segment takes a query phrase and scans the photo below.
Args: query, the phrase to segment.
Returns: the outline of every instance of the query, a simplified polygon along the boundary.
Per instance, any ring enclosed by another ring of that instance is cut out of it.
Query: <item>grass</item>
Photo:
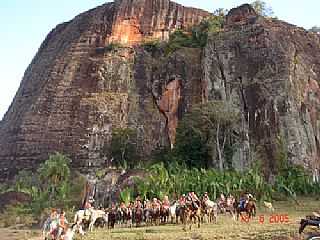
[[[299,237],[298,232],[299,223],[300,219],[311,213],[314,210],[318,209],[319,205],[317,201],[305,198],[299,200],[300,205],[286,201],[274,203],[275,211],[272,213],[268,210],[260,206],[258,208],[257,216],[252,220],[247,223],[243,221],[235,222],[232,220],[230,216],[219,215],[218,222],[217,224],[203,224],[199,230],[196,226],[193,226],[192,230],[186,232],[182,230],[182,225],[170,225],[135,228],[117,228],[113,230],[97,230],[87,235],[84,240],[112,239],[123,240],[165,240],[170,239],[187,240],[200,239],[198,240],[215,239],[223,239],[227,240],[236,239],[254,239],[258,240],[267,239],[281,240],[288,239],[304,239]],[[272,215],[288,215],[289,221],[288,223],[270,223],[269,221]],[[263,224],[259,223],[259,216],[264,216],[265,220]],[[306,232],[314,231],[315,230],[307,227]]]

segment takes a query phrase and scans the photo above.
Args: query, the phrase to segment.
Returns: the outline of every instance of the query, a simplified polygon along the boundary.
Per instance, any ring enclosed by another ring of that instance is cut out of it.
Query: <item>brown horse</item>
[[[134,214],[134,218],[136,226],[137,227],[139,227],[141,224],[143,220],[143,215],[144,213],[142,208],[140,207],[136,207],[138,208],[135,208]]]
[[[160,224],[160,209],[158,207],[152,206],[152,208],[150,210],[151,220],[151,224],[158,225]]]
[[[167,223],[169,219],[170,211],[169,213],[169,208],[166,208],[162,205],[160,209],[160,222],[163,223]]]
[[[236,210],[237,216],[237,220],[239,220],[239,216],[242,216],[242,213],[245,212],[250,219],[256,215],[256,204],[254,199],[249,199],[247,203],[246,203],[244,208],[241,208],[238,201],[235,201],[234,206]]]
[[[198,206],[193,203],[191,203],[184,206],[181,206],[181,217],[183,224],[184,225],[183,230],[187,231],[187,227],[189,224],[189,228],[191,231],[192,225],[193,223],[197,224],[198,228],[200,228],[201,221],[202,217],[202,213],[200,204],[200,202]]]

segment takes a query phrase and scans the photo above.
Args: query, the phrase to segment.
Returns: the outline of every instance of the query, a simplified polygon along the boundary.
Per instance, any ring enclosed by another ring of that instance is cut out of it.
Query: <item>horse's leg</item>
[[[201,212],[198,211],[198,212],[195,217],[196,217],[197,221],[198,228],[200,228],[201,222]]]
[[[183,230],[186,231],[187,225],[187,218],[186,213],[182,213],[180,219],[181,217],[181,219],[183,226]]]
[[[93,221],[90,221],[88,229],[88,231],[92,232],[93,228]]]

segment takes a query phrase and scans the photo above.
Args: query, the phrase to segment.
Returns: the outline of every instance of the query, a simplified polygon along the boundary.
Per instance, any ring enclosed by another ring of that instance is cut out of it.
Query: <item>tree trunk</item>
[[[220,129],[220,125],[218,122],[217,126],[216,137],[216,144],[218,155],[219,170],[222,171],[223,169],[223,158],[222,153],[223,149],[221,149],[219,139]]]

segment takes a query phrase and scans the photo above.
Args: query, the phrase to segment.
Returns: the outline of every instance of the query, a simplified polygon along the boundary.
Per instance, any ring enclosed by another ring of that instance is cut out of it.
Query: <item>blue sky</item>
[[[0,0],[0,69],[1,73],[0,102],[0,120],[7,110],[19,86],[25,70],[37,51],[41,43],[50,30],[60,23],[71,19],[78,14],[109,1],[103,0],[4,0]],[[273,9],[278,18],[299,26],[306,28],[310,28],[315,25],[320,25],[320,18],[319,14],[320,4],[320,0],[265,0]],[[252,0],[245,1],[243,0],[177,0],[175,1],[187,6],[192,6],[212,11],[218,8],[224,8],[229,9],[243,3],[252,2]]]

